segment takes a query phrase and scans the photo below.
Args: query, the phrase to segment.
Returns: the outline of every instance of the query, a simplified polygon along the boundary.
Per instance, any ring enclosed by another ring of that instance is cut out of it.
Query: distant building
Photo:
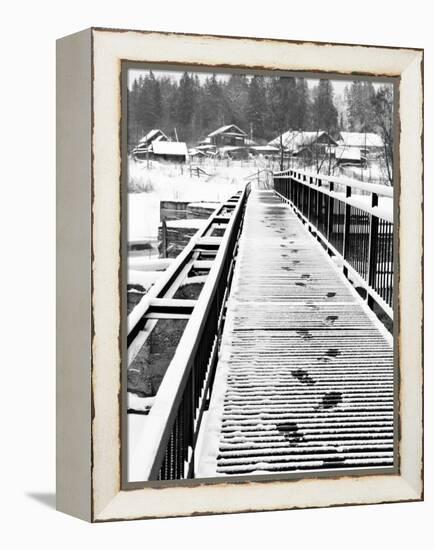
[[[375,133],[353,132],[340,132],[340,136],[339,145],[343,146],[346,148],[359,149],[362,157],[372,155],[381,152],[384,146],[381,136]]]
[[[188,151],[187,146],[185,142],[173,142],[158,140],[154,140],[151,145],[149,154],[151,158],[168,161],[177,162],[186,162],[188,155]]]
[[[337,145],[337,142],[326,132],[321,130],[312,132],[304,131],[296,131],[290,130],[270,141],[268,145],[276,147],[280,150],[281,143],[282,143],[284,151],[292,155],[298,156],[313,149],[320,153],[326,153],[331,145]]]
[[[249,153],[255,156],[261,155],[267,157],[271,157],[276,156],[278,155],[280,150],[278,147],[270,145],[265,145],[261,146],[259,145],[255,145],[253,146],[249,146]]]
[[[151,147],[152,143],[160,141],[168,142],[170,140],[163,131],[159,129],[152,129],[143,137],[142,137],[137,146],[133,149],[132,154],[135,158],[141,159],[146,158]]]
[[[219,148],[218,153],[221,158],[225,158],[235,160],[240,160],[247,159],[249,155],[249,149],[243,145],[241,146],[224,146]]]
[[[355,147],[338,146],[334,148],[334,154],[336,161],[337,165],[342,166],[356,166],[360,165],[364,166],[366,163],[366,157],[361,154],[361,148]]]
[[[209,144],[219,147],[232,146],[241,147],[246,145],[247,135],[244,131],[237,126],[233,124],[224,126],[208,134]]]
[[[162,130],[158,129],[152,129],[140,140],[138,146],[149,146],[152,142],[157,141],[169,141],[169,139],[165,133]]]

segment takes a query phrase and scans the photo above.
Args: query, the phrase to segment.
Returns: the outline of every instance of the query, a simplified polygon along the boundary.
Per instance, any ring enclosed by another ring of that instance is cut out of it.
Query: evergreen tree
[[[351,131],[360,132],[372,132],[375,124],[374,117],[374,113],[372,107],[372,101],[375,95],[375,90],[371,81],[364,81],[356,80],[350,86],[347,93],[347,101],[348,105],[347,109],[349,127]]]
[[[271,81],[269,89],[268,101],[269,107],[271,125],[272,131],[280,137],[280,166],[283,171],[283,156],[285,144],[283,143],[282,134],[287,130],[292,129],[296,116],[297,103],[296,100],[296,82],[294,77],[280,77]]]
[[[295,104],[293,124],[293,129],[300,130],[308,130],[311,124],[311,104],[308,86],[306,79],[302,78],[297,80],[295,92]]]
[[[195,105],[195,88],[194,79],[186,71],[181,78],[179,83],[176,104],[176,120],[179,133],[185,136],[185,140],[191,139],[191,126]]]
[[[371,102],[374,124],[374,129],[381,135],[383,142],[383,152],[382,156],[388,180],[391,186],[393,183],[393,89],[392,85],[384,85],[379,88],[372,98]]]
[[[338,126],[338,113],[333,101],[333,87],[331,81],[326,79],[320,79],[319,83],[314,92],[314,96],[312,110],[312,120],[315,131],[326,131],[330,134],[336,133]]]
[[[250,81],[247,105],[247,117],[252,129],[253,137],[255,139],[261,139],[264,135],[264,121],[266,114],[266,94],[263,77],[255,76]]]
[[[246,76],[242,75],[232,74],[230,77],[225,90],[227,109],[227,120],[231,123],[235,124],[245,131],[249,131],[246,109],[247,105],[249,90],[249,84]]]

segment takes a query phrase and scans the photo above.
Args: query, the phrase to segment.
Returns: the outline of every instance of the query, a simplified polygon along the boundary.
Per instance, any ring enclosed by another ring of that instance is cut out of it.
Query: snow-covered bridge
[[[210,218],[209,227],[191,243],[179,265],[199,265],[205,253],[210,271],[198,300],[185,302],[158,297],[179,279],[181,271],[168,274],[169,282],[157,284],[146,305],[136,312],[136,319],[155,319],[156,314],[187,316],[187,326],[148,415],[144,431],[129,462],[129,480],[172,479],[315,471],[328,469],[391,468],[394,464],[394,398],[393,340],[389,331],[372,310],[381,311],[386,325],[392,325],[393,251],[392,189],[380,186],[289,171],[276,174],[273,190],[245,189],[234,196]],[[207,237],[205,232],[216,226],[225,226],[223,237]],[[142,333],[133,322],[131,345]]]

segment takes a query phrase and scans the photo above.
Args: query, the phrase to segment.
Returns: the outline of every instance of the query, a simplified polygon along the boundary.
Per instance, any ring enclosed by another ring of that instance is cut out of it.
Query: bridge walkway
[[[393,466],[394,432],[394,379],[392,338],[288,205],[282,202],[273,191],[253,190],[248,199],[232,286],[227,306],[227,315],[211,398],[195,473],[196,478],[205,477],[297,472],[333,469],[386,468]]]

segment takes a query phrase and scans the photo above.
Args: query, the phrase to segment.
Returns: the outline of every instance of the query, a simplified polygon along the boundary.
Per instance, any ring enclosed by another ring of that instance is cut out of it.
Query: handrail
[[[335,255],[341,258],[345,275],[351,274],[352,279],[365,290],[368,303],[372,308],[376,302],[392,321],[393,319],[393,282],[394,278],[393,257],[393,200],[393,188],[376,184],[360,182],[346,178],[314,174],[299,170],[288,170],[274,173],[274,189],[280,197],[291,204],[296,213],[322,243],[331,255]],[[369,193],[368,197],[353,194],[353,190],[362,190]],[[379,204],[379,197],[383,197],[382,204]]]
[[[299,175],[308,178],[312,178],[313,183],[320,182],[329,182],[346,187],[348,186],[354,189],[358,189],[378,194],[380,196],[393,198],[393,187],[385,185],[363,182],[344,176],[332,176],[300,170],[289,169],[287,170],[278,172],[274,172],[274,178],[283,178],[291,176],[297,177]]]
[[[160,479],[176,479],[194,476],[194,452],[204,408],[212,385],[223,318],[222,312],[232,275],[236,245],[242,221],[243,212],[249,189],[247,184],[242,192],[234,196],[216,210],[204,228],[197,233],[165,275],[155,286],[151,295],[140,309],[137,315],[141,318],[131,323],[130,329],[135,330],[154,299],[172,284],[195,251],[210,247],[217,251],[205,283],[193,309],[183,334],[156,395],[140,440],[134,448],[138,450],[130,457],[128,477],[132,481]],[[227,220],[224,235],[220,238],[206,237],[207,233],[214,223],[222,220],[221,211],[226,208],[233,212]]]

